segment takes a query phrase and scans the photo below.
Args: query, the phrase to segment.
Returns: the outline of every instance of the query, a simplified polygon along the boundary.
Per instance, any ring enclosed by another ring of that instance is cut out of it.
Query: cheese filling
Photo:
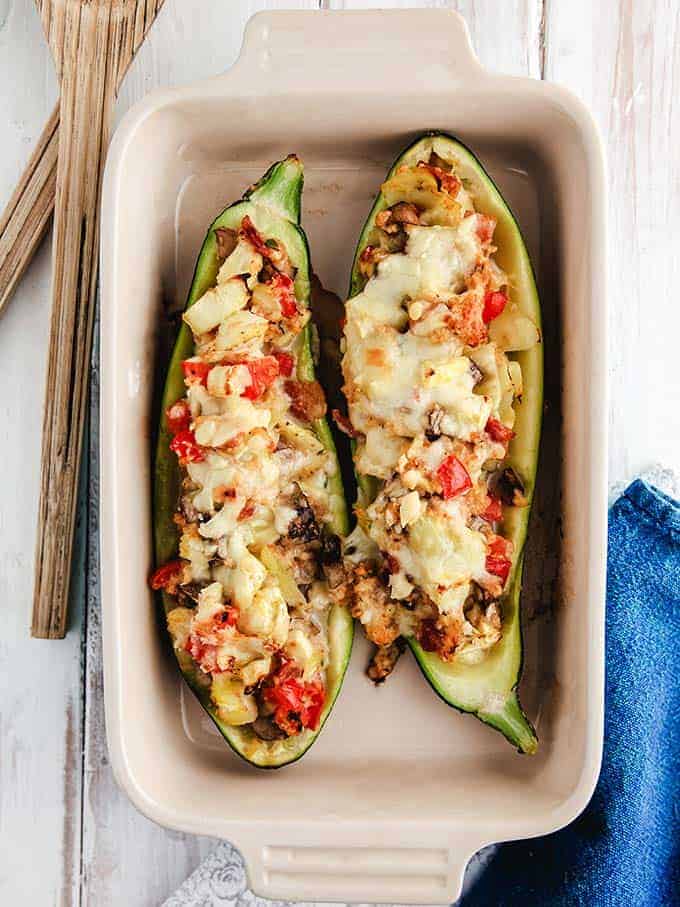
[[[179,560],[158,570],[151,584],[175,596],[178,604],[168,615],[168,626],[181,663],[209,685],[216,716],[226,725],[251,727],[253,734],[268,742],[317,729],[326,698],[326,671],[329,661],[328,616],[331,604],[320,552],[330,530],[329,481],[337,469],[336,461],[313,432],[312,423],[325,413],[325,400],[318,384],[296,378],[309,313],[296,297],[294,275],[281,241],[261,235],[247,216],[231,238],[233,249],[221,263],[215,284],[183,314],[193,335],[196,354],[183,363],[186,394],[165,413],[182,473],[181,498],[175,520],[180,529]]]
[[[403,166],[381,187],[388,207],[379,212],[359,262],[364,288],[346,302],[343,371],[358,474],[375,480],[373,496],[360,498],[357,510],[358,526],[345,548],[345,569],[348,579],[342,590],[343,601],[362,623],[369,638],[380,647],[380,664],[401,635],[416,636],[423,647],[448,660],[488,649],[501,639],[501,600],[513,568],[513,545],[502,533],[503,506],[523,504],[521,479],[502,465],[513,435],[514,401],[521,392],[520,364],[508,358],[514,335],[524,332],[530,343],[538,341],[538,331],[514,306],[510,279],[494,261],[494,219],[475,210],[474,201],[456,172],[456,161],[446,161],[433,152],[427,159]]]

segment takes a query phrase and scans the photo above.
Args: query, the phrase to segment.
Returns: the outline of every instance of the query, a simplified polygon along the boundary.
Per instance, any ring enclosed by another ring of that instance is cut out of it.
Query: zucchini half
[[[510,354],[520,363],[523,377],[523,396],[515,404],[515,439],[511,442],[505,464],[513,468],[523,480],[528,507],[504,507],[502,533],[513,541],[515,548],[512,568],[503,602],[502,638],[480,661],[473,663],[461,659],[446,663],[434,653],[426,652],[413,637],[408,642],[426,679],[443,700],[460,711],[468,712],[499,731],[523,753],[534,753],[537,748],[537,737],[519,702],[517,688],[521,674],[523,658],[520,619],[520,601],[523,552],[535,483],[541,426],[543,391],[543,350],[540,341],[527,350]],[[523,315],[528,316],[539,330],[541,325],[540,305],[533,269],[519,226],[497,187],[480,162],[468,148],[449,135],[433,131],[418,139],[398,157],[385,179],[390,178],[401,165],[414,165],[434,151],[442,158],[455,161],[455,171],[471,194],[477,211],[495,217],[498,223],[493,237],[497,248],[495,259],[512,280],[511,297]],[[366,282],[359,269],[359,259],[375,226],[375,217],[389,205],[380,192],[361,233],[352,268],[350,298],[360,293]],[[372,477],[357,475],[363,506],[376,496],[376,483]]]
[[[299,225],[303,174],[302,162],[292,154],[283,161],[275,163],[260,180],[245,193],[242,199],[226,208],[211,224],[199,254],[186,307],[193,305],[216,281],[219,263],[215,230],[221,227],[237,229],[246,214],[258,229],[266,238],[280,239],[297,271],[294,286],[296,298],[304,306],[310,306],[310,264],[307,238]],[[299,735],[270,743],[261,740],[249,728],[229,726],[220,721],[210,698],[210,680],[197,667],[188,652],[176,653],[181,673],[233,751],[253,765],[264,768],[277,768],[297,760],[308,750],[320,732],[338,695],[350,657],[353,637],[353,621],[344,608],[334,605],[329,613],[328,630],[330,657],[326,678],[327,698],[317,731],[305,730]],[[173,519],[179,498],[181,476],[176,456],[168,449],[172,437],[165,418],[166,409],[185,394],[181,362],[193,354],[193,338],[189,327],[182,323],[169,366],[163,394],[155,464],[154,513],[156,564],[161,565],[178,556],[178,531]],[[339,465],[328,486],[330,516],[328,530],[343,537],[348,531],[348,516]],[[310,324],[304,329],[297,373],[298,380],[311,381],[315,379]],[[312,425],[316,435],[338,462],[335,445],[326,419],[318,419]],[[175,598],[162,591],[162,604],[165,615],[176,606]]]

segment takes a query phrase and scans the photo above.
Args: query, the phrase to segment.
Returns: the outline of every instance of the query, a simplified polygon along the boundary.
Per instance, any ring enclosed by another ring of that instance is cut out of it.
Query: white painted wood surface
[[[168,0],[124,84],[117,109],[118,116],[150,89],[206,76],[227,68],[237,57],[244,22],[255,10],[270,7],[453,6],[466,16],[480,59],[488,68],[558,81],[575,91],[594,112],[606,144],[610,174],[610,333],[611,337],[610,480],[619,484],[656,461],[677,468],[680,463],[680,385],[675,347],[680,330],[680,307],[676,301],[680,264],[674,241],[680,227],[680,47],[679,12],[673,0],[452,0],[423,0],[400,3],[328,0],[295,3],[236,0]],[[0,638],[0,904],[148,907],[162,902],[211,848],[212,841],[166,832],[140,816],[117,789],[108,764],[104,734],[97,587],[96,505],[97,483],[96,458],[91,454],[83,520],[69,635],[64,642],[30,640],[29,628],[50,289],[49,250],[44,246],[0,322],[0,360],[3,364],[0,405],[4,492],[0,513],[0,595],[6,622]],[[5,203],[56,98],[56,82],[32,0],[0,0],[0,206]]]

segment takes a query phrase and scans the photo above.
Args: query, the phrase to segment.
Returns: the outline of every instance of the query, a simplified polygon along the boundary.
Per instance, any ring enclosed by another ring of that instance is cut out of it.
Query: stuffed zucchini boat
[[[410,146],[393,165],[363,229],[354,261],[344,334],[343,372],[358,485],[357,526],[345,546],[344,581],[333,593],[360,621],[368,638],[378,647],[368,671],[374,681],[385,679],[407,641],[428,681],[445,701],[498,729],[524,753],[536,751],[537,737],[516,696],[522,663],[519,605],[523,549],[534,485],[542,410],[542,356],[539,301],[531,265],[519,228],[494,183],[470,150],[449,136],[430,133]]]
[[[301,161],[292,156],[273,165],[263,178],[213,222],[203,243],[164,390],[155,472],[155,540],[157,568],[151,579],[152,588],[160,591],[173,648],[184,677],[230,746],[247,761],[259,767],[280,767],[301,757],[318,735],[338,694],[352,648],[352,618],[330,599],[325,574],[340,559],[340,537],[347,533],[347,513],[334,443],[325,418],[325,397],[315,378],[310,343],[310,276],[308,244],[299,223],[303,173]]]

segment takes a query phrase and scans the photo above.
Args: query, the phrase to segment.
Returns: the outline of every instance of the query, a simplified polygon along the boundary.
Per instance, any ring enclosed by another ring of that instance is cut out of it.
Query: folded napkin
[[[680,903],[680,622],[680,505],[651,485],[637,479],[615,503],[609,514],[606,650],[605,734],[602,770],[594,796],[583,814],[564,830],[542,838],[500,846],[487,869],[461,903],[463,907],[502,907],[506,905],[565,907],[656,907]]]
[[[606,633],[606,709],[603,766],[595,794],[585,812],[567,828],[549,836],[487,849],[470,863],[460,907],[657,907],[680,904],[680,628],[680,505],[648,483],[637,479],[610,509]],[[167,902],[165,907],[217,907],[273,904],[247,891],[244,868],[238,853],[225,841]]]

